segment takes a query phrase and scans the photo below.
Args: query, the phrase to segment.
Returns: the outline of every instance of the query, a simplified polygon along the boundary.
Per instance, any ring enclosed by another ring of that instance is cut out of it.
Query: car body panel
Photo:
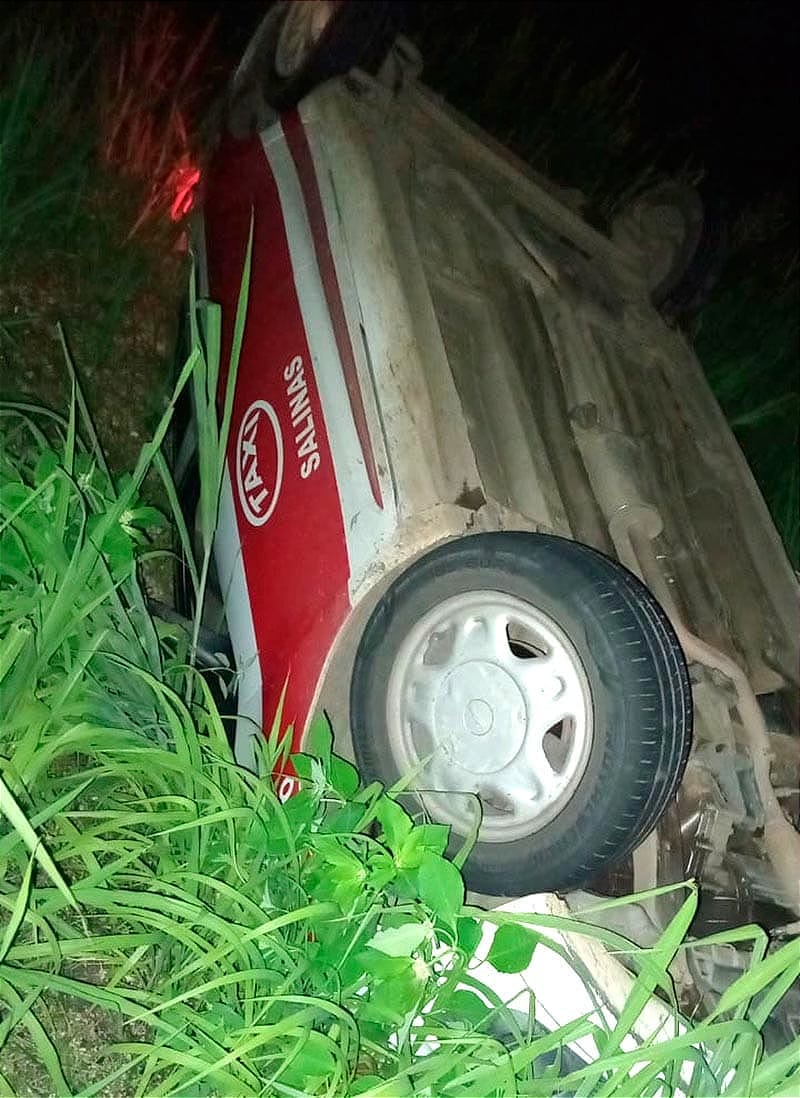
[[[205,236],[210,295],[223,306],[223,362],[228,362],[252,209],[254,234],[248,312],[235,391],[226,480],[216,550],[218,572],[240,670],[256,663],[262,676],[262,699],[254,699],[249,717],[270,727],[285,687],[284,711],[288,718],[308,710],[332,640],[347,612],[349,567],[343,531],[343,515],[314,360],[296,283],[306,287],[309,280],[295,279],[304,262],[290,246],[276,174],[260,140],[234,143],[207,179]],[[253,727],[246,728],[239,735],[238,753],[241,758]],[[285,654],[285,663],[273,665],[264,653]],[[254,681],[247,694],[259,691]],[[236,536],[231,538],[231,516]]]
[[[659,556],[692,627],[745,665],[759,694],[797,677],[797,586],[762,499],[693,353],[680,333],[667,327],[611,243],[555,203],[534,181],[508,171],[502,157],[453,124],[452,115],[418,86],[407,89],[404,100],[352,95],[333,84],[308,101],[305,114],[320,118],[337,192],[360,196],[365,185],[348,188],[354,155],[343,155],[361,141],[383,200],[386,244],[394,251],[414,317],[413,340],[418,354],[404,356],[416,378],[421,357],[438,414],[434,428],[441,452],[462,454],[444,435],[446,412],[466,421],[479,479],[468,487],[551,530],[618,553],[615,519],[634,509],[650,516],[651,527],[659,526]],[[356,227],[352,248],[364,265],[361,286],[374,280]],[[443,358],[457,390],[455,401],[436,375]],[[357,212],[353,200],[341,217],[349,227]],[[442,500],[453,487],[452,480],[437,487]]]

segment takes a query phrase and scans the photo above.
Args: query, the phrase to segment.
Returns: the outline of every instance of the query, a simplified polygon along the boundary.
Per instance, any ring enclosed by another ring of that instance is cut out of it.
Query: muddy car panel
[[[588,225],[572,208],[568,194],[529,171],[415,81],[392,93],[375,81],[350,77],[319,89],[259,136],[220,152],[207,182],[206,223],[210,292],[223,306],[228,347],[251,208],[255,225],[253,279],[232,431],[218,552],[219,572],[236,591],[230,614],[235,651],[246,664],[258,650],[260,682],[251,676],[247,717],[269,727],[286,684],[283,720],[294,725],[296,746],[346,644],[352,645],[360,616],[396,571],[437,542],[478,529],[535,528],[574,538],[617,557],[643,578],[665,604],[690,650],[699,722],[682,801],[695,826],[710,832],[703,872],[720,880],[735,873],[736,857],[752,856],[752,837],[783,808],[752,775],[753,752],[770,755],[769,734],[793,737],[798,670],[798,585],[753,478],[686,340],[651,307],[638,260]],[[259,498],[264,474],[246,464],[254,447],[262,463],[262,426],[282,446],[283,479],[267,520],[255,525],[247,507]],[[784,872],[760,849],[759,897],[793,907]],[[302,366],[318,459],[304,452],[297,377]],[[336,716],[347,722],[346,696]]]

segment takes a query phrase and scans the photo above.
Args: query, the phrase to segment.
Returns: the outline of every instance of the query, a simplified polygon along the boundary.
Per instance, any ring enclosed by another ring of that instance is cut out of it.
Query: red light
[[[178,222],[188,215],[194,205],[196,189],[201,177],[200,169],[191,163],[186,154],[169,175],[165,188],[167,192],[173,194],[170,210],[170,217],[173,222]]]

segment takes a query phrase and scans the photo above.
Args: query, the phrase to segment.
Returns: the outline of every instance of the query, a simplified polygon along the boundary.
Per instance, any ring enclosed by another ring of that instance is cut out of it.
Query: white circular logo
[[[273,407],[267,401],[255,400],[243,415],[239,428],[236,451],[236,469],[239,500],[245,516],[252,525],[261,526],[267,522],[276,506],[282,482],[284,458],[282,437],[278,417]]]
[[[280,802],[284,803],[299,790],[299,782],[297,778],[289,775],[283,775],[277,787],[277,796]]]

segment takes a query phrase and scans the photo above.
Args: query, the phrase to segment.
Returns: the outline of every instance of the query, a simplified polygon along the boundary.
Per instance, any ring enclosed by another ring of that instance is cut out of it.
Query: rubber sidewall
[[[399,646],[413,625],[432,607],[452,595],[475,590],[495,590],[521,598],[548,614],[566,633],[577,652],[589,683],[593,713],[593,741],[586,768],[576,791],[556,819],[530,836],[507,843],[477,843],[467,864],[467,884],[479,891],[503,896],[584,886],[612,863],[625,856],[652,829],[677,788],[688,751],[691,722],[691,702],[685,661],[667,619],[647,589],[619,564],[580,544],[544,535],[505,533],[478,535],[445,545],[415,563],[393,586],[375,609],[366,627],[355,662],[351,694],[351,720],[356,759],[365,777],[391,784],[400,778],[387,740],[386,689]],[[460,846],[459,836],[453,836],[452,847]]]

